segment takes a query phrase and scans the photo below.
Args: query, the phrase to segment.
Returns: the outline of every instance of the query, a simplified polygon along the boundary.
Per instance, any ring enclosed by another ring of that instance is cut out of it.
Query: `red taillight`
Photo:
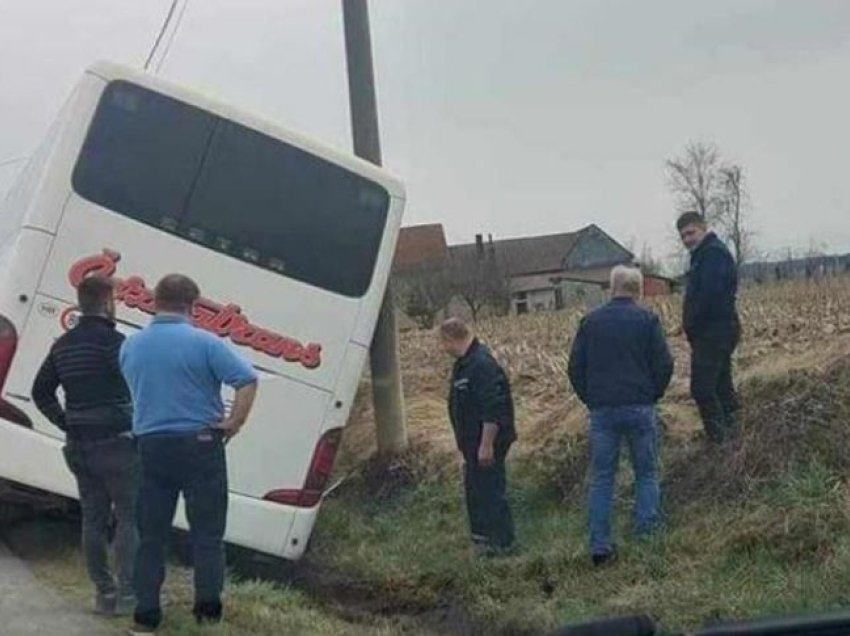
[[[0,392],[4,387],[11,367],[18,343],[18,336],[14,325],[5,317],[0,314]],[[0,398],[0,418],[4,419],[23,426],[31,427],[32,423],[26,415],[13,405]]]
[[[319,502],[332,472],[334,462],[341,438],[342,428],[335,428],[324,433],[317,444],[303,488],[299,490],[291,489],[281,489],[272,491],[266,494],[264,499],[272,502],[299,507],[308,508],[316,506]]]

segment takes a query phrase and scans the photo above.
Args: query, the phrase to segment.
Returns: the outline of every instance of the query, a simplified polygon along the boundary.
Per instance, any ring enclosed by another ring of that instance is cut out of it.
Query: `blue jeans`
[[[592,554],[603,554],[613,549],[611,522],[616,478],[621,440],[626,438],[635,475],[635,498],[633,528],[636,535],[649,535],[656,529],[660,521],[660,497],[657,470],[657,416],[654,406],[637,405],[593,410],[590,415],[591,474],[589,500],[590,549]]]
[[[67,464],[77,480],[82,514],[82,541],[87,569],[99,596],[106,598],[116,596],[126,599],[133,596],[133,569],[138,543],[136,524],[136,503],[139,484],[139,462],[134,442],[130,437],[116,437],[95,440],[69,440],[64,449]],[[116,523],[114,545],[115,573],[110,569],[108,555],[110,527],[113,515]]]
[[[165,578],[165,556],[179,494],[184,496],[193,554],[195,593],[194,613],[197,619],[219,620],[222,614],[221,599],[225,570],[224,537],[228,503],[228,485],[224,443],[220,432],[204,429],[196,432],[181,434],[150,434],[137,438],[142,466],[142,478],[138,504],[138,519],[140,542],[135,568],[135,587],[138,604],[135,615],[136,623],[156,628],[162,619],[160,604],[160,591]]]

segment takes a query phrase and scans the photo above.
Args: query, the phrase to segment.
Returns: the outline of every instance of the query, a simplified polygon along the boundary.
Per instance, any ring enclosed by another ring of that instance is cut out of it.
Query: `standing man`
[[[511,445],[516,439],[514,420],[514,408],[509,381],[505,373],[487,349],[478,340],[462,320],[453,318],[443,322],[440,332],[443,349],[456,360],[453,369],[448,403],[450,419],[459,449],[464,459],[464,481],[469,522],[474,544],[480,555],[493,556],[510,552],[514,547],[515,539],[513,522],[506,494],[506,479],[505,460]]]
[[[687,212],[678,219],[677,228],[684,244],[691,253],[691,264],[688,274],[683,316],[683,327],[692,350],[691,393],[698,406],[707,438],[714,443],[720,443],[737,432],[736,415],[739,407],[732,377],[732,356],[740,337],[740,323],[736,308],[738,280],[736,264],[729,250],[713,232],[709,232],[703,217],[694,212]]]
[[[184,496],[193,552],[195,592],[194,615],[198,623],[219,623],[223,613],[221,598],[225,569],[224,538],[228,501],[228,484],[224,443],[242,430],[251,409],[256,391],[257,376],[251,366],[216,336],[192,326],[190,316],[195,301],[201,296],[197,285],[188,277],[175,274],[164,277],[155,288],[156,315],[151,324],[126,342],[121,351],[121,365],[136,404],[133,427],[138,443],[142,466],[142,482],[139,498],[139,528],[141,541],[136,563],[135,586],[138,603],[135,614],[135,633],[154,633],[161,621],[160,591],[165,575],[165,552],[180,492]],[[221,394],[223,383],[237,389],[230,415],[226,415]]]
[[[659,318],[636,302],[642,295],[643,276],[638,269],[620,266],[613,269],[611,276],[612,301],[584,317],[574,340],[568,370],[571,383],[577,395],[590,411],[590,482],[589,505],[590,548],[593,565],[604,565],[616,556],[611,530],[611,517],[621,441],[627,441],[635,477],[635,495],[633,530],[637,536],[648,536],[656,530],[660,522],[659,486],[657,472],[657,416],[655,406],[664,394],[672,376],[673,363]]]
[[[49,420],[66,434],[65,459],[77,482],[82,513],[82,542],[87,570],[96,590],[95,611],[100,614],[130,614],[136,605],[133,590],[133,566],[137,545],[136,517],[135,513],[139,466],[131,433],[132,409],[130,394],[119,367],[119,350],[125,338],[115,329],[113,287],[111,280],[101,277],[88,277],[78,287],[78,305],[82,315],[77,325],[54,343],[35,378],[32,394],[36,406]],[[117,523],[114,547],[116,577],[109,566],[108,555],[109,529],[113,514]],[[61,385],[64,393],[64,408],[55,393]]]

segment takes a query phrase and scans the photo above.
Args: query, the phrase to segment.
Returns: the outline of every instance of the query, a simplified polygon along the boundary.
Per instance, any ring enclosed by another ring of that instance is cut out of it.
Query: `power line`
[[[158,33],[146,60],[143,68],[147,71],[149,68],[156,52],[157,51],[173,17],[179,0],[172,0],[172,1],[165,19]]]
[[[174,42],[189,3],[189,0],[183,0],[182,5],[169,38],[162,55],[157,66],[156,71],[157,75],[161,70]]]

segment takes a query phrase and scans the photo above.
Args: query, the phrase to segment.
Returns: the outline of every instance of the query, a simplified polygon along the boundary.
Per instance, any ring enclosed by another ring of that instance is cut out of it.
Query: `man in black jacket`
[[[131,433],[132,409],[130,394],[119,367],[119,351],[124,338],[115,328],[112,281],[101,277],[90,277],[81,282],[78,289],[78,302],[82,315],[78,324],[54,343],[35,378],[32,393],[36,406],[51,422],[66,433],[64,452],[67,464],[77,480],[82,514],[82,540],[87,569],[96,589],[95,611],[102,614],[128,615],[134,610],[133,565],[138,542],[135,515],[139,465]],[[107,555],[109,529],[113,514],[116,520],[115,549],[116,578],[111,571]],[[65,398],[64,408],[55,395],[61,385]]]
[[[577,395],[590,411],[590,431],[591,473],[589,501],[590,550],[594,565],[603,565],[615,556],[611,525],[614,491],[621,441],[627,440],[635,477],[634,533],[644,537],[655,531],[660,522],[659,487],[657,472],[657,418],[655,405],[664,394],[672,376],[673,364],[660,321],[655,314],[637,304],[642,292],[642,275],[638,269],[620,266],[613,269],[611,276],[612,301],[589,313],[582,321],[573,343],[568,369],[569,378]]]
[[[448,403],[449,415],[459,449],[464,459],[464,481],[468,514],[473,542],[481,554],[489,556],[506,553],[514,547],[515,538],[512,518],[506,495],[506,481],[505,460],[511,444],[516,440],[513,403],[509,381],[504,371],[486,348],[478,341],[464,322],[455,317],[443,323],[440,329],[441,340],[445,351],[456,359],[453,369]]]
[[[732,376],[732,356],[740,338],[740,323],[736,308],[738,280],[736,264],[729,250],[713,232],[709,232],[703,218],[698,213],[690,212],[681,216],[676,224],[683,242],[691,254],[691,265],[688,273],[683,315],[683,327],[692,350],[691,385],[692,395],[698,406],[707,437],[711,442],[720,443],[736,432],[738,403]]]

